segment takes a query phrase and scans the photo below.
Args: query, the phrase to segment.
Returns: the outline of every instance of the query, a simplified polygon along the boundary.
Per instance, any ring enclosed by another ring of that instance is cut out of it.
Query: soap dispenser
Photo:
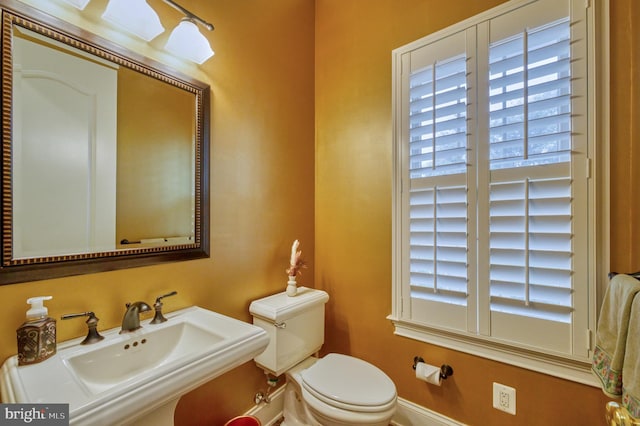
[[[48,316],[48,309],[43,305],[43,301],[52,299],[52,295],[29,298],[26,302],[32,306],[26,313],[26,321],[17,329],[18,361],[18,365],[25,365],[37,363],[45,360],[56,353],[56,320]]]

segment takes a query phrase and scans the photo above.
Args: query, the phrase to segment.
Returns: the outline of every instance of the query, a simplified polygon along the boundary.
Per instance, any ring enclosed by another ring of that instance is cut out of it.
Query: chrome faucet
[[[151,307],[143,301],[139,301],[132,303],[127,303],[126,306],[127,309],[124,315],[122,323],[122,328],[120,332],[121,334],[125,332],[130,332],[141,328],[139,314],[142,312],[150,311]]]

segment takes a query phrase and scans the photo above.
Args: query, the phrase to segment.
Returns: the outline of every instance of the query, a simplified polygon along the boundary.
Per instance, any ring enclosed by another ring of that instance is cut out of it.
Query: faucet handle
[[[88,311],[88,312],[68,314],[62,315],[61,318],[63,320],[86,316],[89,318],[85,321],[88,327],[88,333],[84,340],[80,344],[84,345],[99,342],[105,338],[99,334],[97,330],[97,325],[99,320],[92,311]]]
[[[177,293],[177,291],[173,291],[171,292],[157,297],[154,305],[158,303],[161,303],[161,300],[164,298],[176,295]]]
[[[178,291],[172,291],[172,292],[165,294],[161,296],[157,297],[155,303],[154,302],[155,315],[150,324],[157,324],[168,321],[163,315],[162,312],[162,299],[168,297],[176,295]]]

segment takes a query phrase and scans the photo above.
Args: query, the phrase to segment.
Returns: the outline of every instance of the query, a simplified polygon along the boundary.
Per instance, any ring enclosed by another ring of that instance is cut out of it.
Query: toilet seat
[[[301,383],[304,389],[315,398],[330,406],[340,409],[355,412],[366,412],[370,413],[386,411],[395,406],[397,397],[395,385],[383,371],[366,361],[346,355],[336,354],[328,354],[301,373]]]

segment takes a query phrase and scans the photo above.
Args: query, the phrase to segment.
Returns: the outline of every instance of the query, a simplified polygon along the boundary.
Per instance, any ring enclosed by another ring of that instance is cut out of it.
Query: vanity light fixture
[[[89,2],[91,0],[63,0],[66,2],[81,10],[83,10]]]
[[[164,29],[157,14],[153,8],[147,4],[146,0],[110,0],[102,18],[147,41],[151,40],[163,32]]]
[[[165,46],[165,49],[177,56],[194,62],[198,64],[202,64],[214,54],[207,39],[198,29],[197,23],[199,23],[207,29],[211,31],[214,29],[213,25],[203,20],[182,7],[171,0],[162,0],[166,3],[178,10],[186,16],[173,30]]]
[[[171,33],[165,46],[166,50],[179,57],[201,64],[214,55],[208,40],[200,31],[197,24],[199,24],[210,31],[214,30],[214,26],[182,7],[172,0],[162,0],[167,4],[179,11],[185,16]],[[139,37],[146,41],[151,41],[165,30],[155,10],[144,0],[109,0],[102,18]],[[91,0],[62,0],[82,10]]]
[[[196,24],[191,18],[184,18],[172,32],[164,48],[171,53],[182,58],[201,64],[215,54],[210,46],[208,41],[198,29]]]

